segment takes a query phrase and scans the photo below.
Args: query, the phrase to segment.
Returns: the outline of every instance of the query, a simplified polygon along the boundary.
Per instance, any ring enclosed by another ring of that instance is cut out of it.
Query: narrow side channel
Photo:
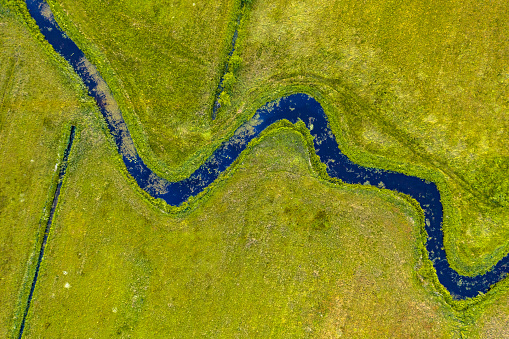
[[[231,44],[231,48],[224,66],[224,71],[217,88],[215,94],[215,99],[212,110],[212,119],[215,120],[218,110],[221,106],[219,99],[220,94],[223,92],[224,88],[223,84],[225,76],[229,71],[229,66],[230,60],[235,50],[236,41],[238,37],[238,30],[242,16],[242,12],[245,7],[245,1],[242,1],[240,13],[237,17],[235,26],[235,30],[232,39]]]
[[[59,172],[57,186],[53,198],[49,215],[40,249],[35,271],[25,309],[23,315],[18,338],[22,338],[26,320],[30,307],[34,292],[36,286],[41,264],[51,227],[54,214],[57,204],[67,167],[69,154],[74,140],[76,127],[72,125],[67,147],[64,153]]]

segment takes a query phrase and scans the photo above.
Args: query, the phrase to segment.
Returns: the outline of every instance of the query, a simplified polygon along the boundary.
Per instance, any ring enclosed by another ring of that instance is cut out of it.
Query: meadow
[[[0,142],[2,154],[0,207],[2,284],[0,291],[2,332],[11,335],[15,333],[44,219],[56,175],[54,169],[62,154],[71,123],[77,126],[79,135],[72,153],[68,173],[26,329],[25,337],[168,337],[198,336],[281,337],[507,337],[507,281],[486,298],[462,308],[449,304],[426,270],[420,212],[404,198],[387,191],[329,182],[315,165],[307,134],[284,124],[264,134],[210,192],[195,202],[189,211],[166,214],[146,200],[124,172],[118,154],[99,113],[68,66],[41,40],[20,1],[1,2],[0,115]],[[482,273],[509,251],[508,196],[509,141],[506,136],[509,73],[508,12],[502,1],[490,3],[365,1],[293,2],[288,1],[166,2],[109,3],[100,1],[51,1],[50,5],[62,27],[97,66],[120,105],[140,153],[155,171],[171,180],[187,176],[259,106],[282,95],[302,91],[314,96],[323,104],[343,152],[362,165],[391,169],[435,180],[441,189],[446,216],[444,228],[448,258],[454,268],[465,274]],[[238,13],[243,12],[237,45],[238,61],[227,88],[232,101],[220,109],[216,120],[211,120],[211,110]]]
[[[238,46],[244,64],[238,76],[237,102],[232,103],[240,106],[261,97],[278,96],[282,93],[303,89],[319,98],[324,103],[343,152],[361,164],[392,169],[430,178],[441,184],[442,196],[446,203],[446,245],[453,267],[464,274],[477,274],[485,271],[509,251],[508,202],[509,180],[505,175],[509,168],[509,148],[507,107],[509,94],[509,48],[507,40],[509,11],[502,0],[490,3],[446,1],[442,2],[355,1],[289,2],[256,1],[244,23]]]
[[[69,176],[45,259],[45,273],[39,280],[40,287],[35,297],[25,333],[27,337],[66,337],[75,335],[85,337],[233,337],[335,337],[341,333],[349,337],[377,336],[444,337],[458,331],[460,323],[444,301],[432,294],[432,283],[424,288],[414,268],[422,264],[417,245],[422,240],[417,223],[419,216],[405,200],[388,192],[382,195],[375,189],[356,189],[323,181],[313,173],[303,138],[293,130],[278,130],[265,136],[229,179],[216,186],[213,195],[194,210],[179,217],[166,216],[146,204],[108,159],[116,152],[107,146],[103,131],[82,131],[75,162],[70,165]]]
[[[86,96],[78,79],[65,63],[54,58],[52,50],[34,38],[19,14],[1,4],[0,9],[0,151],[2,159],[0,169],[0,302],[0,336],[7,338],[12,326],[19,321],[20,310],[26,299],[33,269],[35,251],[41,238],[54,184],[57,174],[55,170],[65,147],[69,127],[95,111],[92,101]]]
[[[146,5],[124,5],[78,1],[49,1],[59,21],[96,65],[116,95],[140,153],[158,174],[174,179],[186,177],[206,159],[208,155],[262,104],[285,94],[301,91],[314,95],[325,106],[343,151],[359,163],[402,171],[443,182],[442,189],[448,210],[446,243],[454,268],[464,274],[477,274],[485,271],[509,251],[507,226],[509,179],[503,175],[509,171],[507,101],[509,80],[508,11],[502,0],[487,4],[451,0],[446,2],[366,2],[361,4],[355,1],[279,2],[253,1],[243,7],[239,1],[204,3],[177,2],[167,5],[146,1]],[[236,52],[242,60],[228,83],[231,105],[224,105],[215,122],[210,117],[217,84],[222,74],[236,17],[239,12],[243,12]],[[189,54],[183,54],[182,45],[189,49]],[[200,65],[191,56],[204,61]]]

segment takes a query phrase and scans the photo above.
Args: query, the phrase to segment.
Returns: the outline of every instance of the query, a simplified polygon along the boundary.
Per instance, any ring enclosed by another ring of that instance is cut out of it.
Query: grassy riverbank
[[[157,173],[174,179],[188,177],[219,144],[219,139],[226,137],[225,125],[212,124],[211,111],[216,91],[231,45],[231,39],[240,7],[240,1],[209,2],[149,1],[122,4],[100,1],[53,1],[48,1],[59,23],[95,65],[112,90],[132,134],[139,153]]]
[[[508,200],[509,180],[504,175],[509,170],[507,102],[509,78],[507,42],[509,12],[501,1],[486,6],[473,1],[465,4],[450,0],[445,3],[381,3],[373,1],[361,5],[355,1],[300,3],[269,2],[253,1],[243,18],[239,36],[238,50],[243,61],[230,88],[232,105],[220,112],[216,122],[211,121],[209,112],[233,28],[232,21],[241,5],[232,1],[223,4],[181,3],[163,6],[147,1],[141,6],[69,1],[50,1],[59,21],[98,66],[120,103],[141,154],[157,172],[170,178],[188,176],[236,126],[267,100],[296,91],[305,91],[318,97],[325,106],[346,153],[363,164],[405,171],[442,182],[447,211],[445,243],[453,266],[464,274],[477,274],[487,269],[509,251]]]
[[[81,89],[76,77],[53,54],[35,39],[19,15],[8,9],[0,1],[0,153],[1,157],[0,176],[0,303],[0,337],[5,338],[10,337],[12,328],[19,325],[21,311],[25,302],[30,285],[38,248],[44,228],[44,224],[57,175],[55,169],[62,156],[71,123],[75,123],[83,116],[96,109]]]
[[[474,1],[468,3],[453,1],[424,3],[415,1],[403,3],[370,1],[361,3],[353,1],[332,2],[328,1],[289,3],[259,0],[255,2],[242,26],[238,47],[243,61],[232,102],[234,109],[223,114],[237,114],[237,108],[249,106],[260,98],[271,98],[298,90],[303,90],[318,97],[326,107],[343,149],[350,156],[363,164],[405,171],[425,177],[442,178],[448,216],[446,220],[446,246],[453,266],[466,274],[476,274],[487,269],[509,251],[508,196],[509,140],[506,136],[509,125],[507,99],[509,92],[509,46],[507,41],[509,12],[503,1],[485,4]]]

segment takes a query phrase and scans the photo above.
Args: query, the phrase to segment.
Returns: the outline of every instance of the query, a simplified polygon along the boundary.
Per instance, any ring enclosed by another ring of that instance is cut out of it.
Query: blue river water
[[[335,137],[330,128],[327,117],[320,103],[307,94],[293,94],[259,108],[251,119],[238,128],[230,139],[222,143],[214,153],[189,177],[177,182],[171,182],[158,176],[146,166],[134,147],[131,137],[121,113],[106,84],[95,68],[86,58],[84,54],[70,38],[64,33],[56,22],[50,9],[44,0],[26,0],[27,8],[45,37],[55,50],[66,59],[80,77],[95,100],[107,123],[128,171],[142,189],[155,198],[159,198],[174,206],[180,205],[190,197],[195,196],[205,189],[225,170],[234,162],[250,141],[257,137],[263,130],[278,120],[285,119],[293,123],[303,121],[313,137],[316,153],[327,168],[328,175],[350,184],[369,184],[403,193],[415,199],[423,209],[425,218],[425,229],[428,235],[426,247],[441,284],[448,290],[455,299],[463,299],[477,296],[480,292],[485,293],[496,283],[505,277],[509,271],[509,254],[502,259],[485,274],[472,277],[460,275],[450,267],[444,248],[442,224],[443,218],[443,209],[438,188],[435,183],[419,178],[391,171],[364,167],[354,164],[340,150]]]

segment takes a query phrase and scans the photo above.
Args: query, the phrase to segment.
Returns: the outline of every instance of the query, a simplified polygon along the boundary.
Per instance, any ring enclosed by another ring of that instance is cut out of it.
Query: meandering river
[[[251,119],[238,128],[230,139],[222,144],[190,177],[177,182],[172,182],[160,177],[147,167],[138,154],[119,108],[107,85],[96,69],[72,40],[64,33],[56,22],[47,3],[42,0],[26,0],[27,8],[45,37],[55,50],[67,60],[85,84],[90,94],[95,100],[108,125],[127,170],[141,188],[153,197],[162,199],[170,205],[177,206],[206,189],[218,176],[232,164],[251,141],[270,125],[279,120],[286,119],[291,122],[303,121],[313,137],[315,150],[320,159],[327,167],[327,172],[329,176],[350,184],[368,184],[406,194],[416,200],[423,209],[425,218],[425,229],[428,235],[426,247],[441,284],[458,300],[477,296],[480,292],[486,293],[492,285],[504,278],[509,272],[509,254],[501,260],[488,272],[474,277],[462,276],[450,267],[444,248],[442,227],[443,209],[438,188],[435,183],[419,178],[391,171],[359,166],[352,162],[340,150],[335,137],[330,128],[327,117],[320,103],[307,94],[293,94],[259,108]]]

